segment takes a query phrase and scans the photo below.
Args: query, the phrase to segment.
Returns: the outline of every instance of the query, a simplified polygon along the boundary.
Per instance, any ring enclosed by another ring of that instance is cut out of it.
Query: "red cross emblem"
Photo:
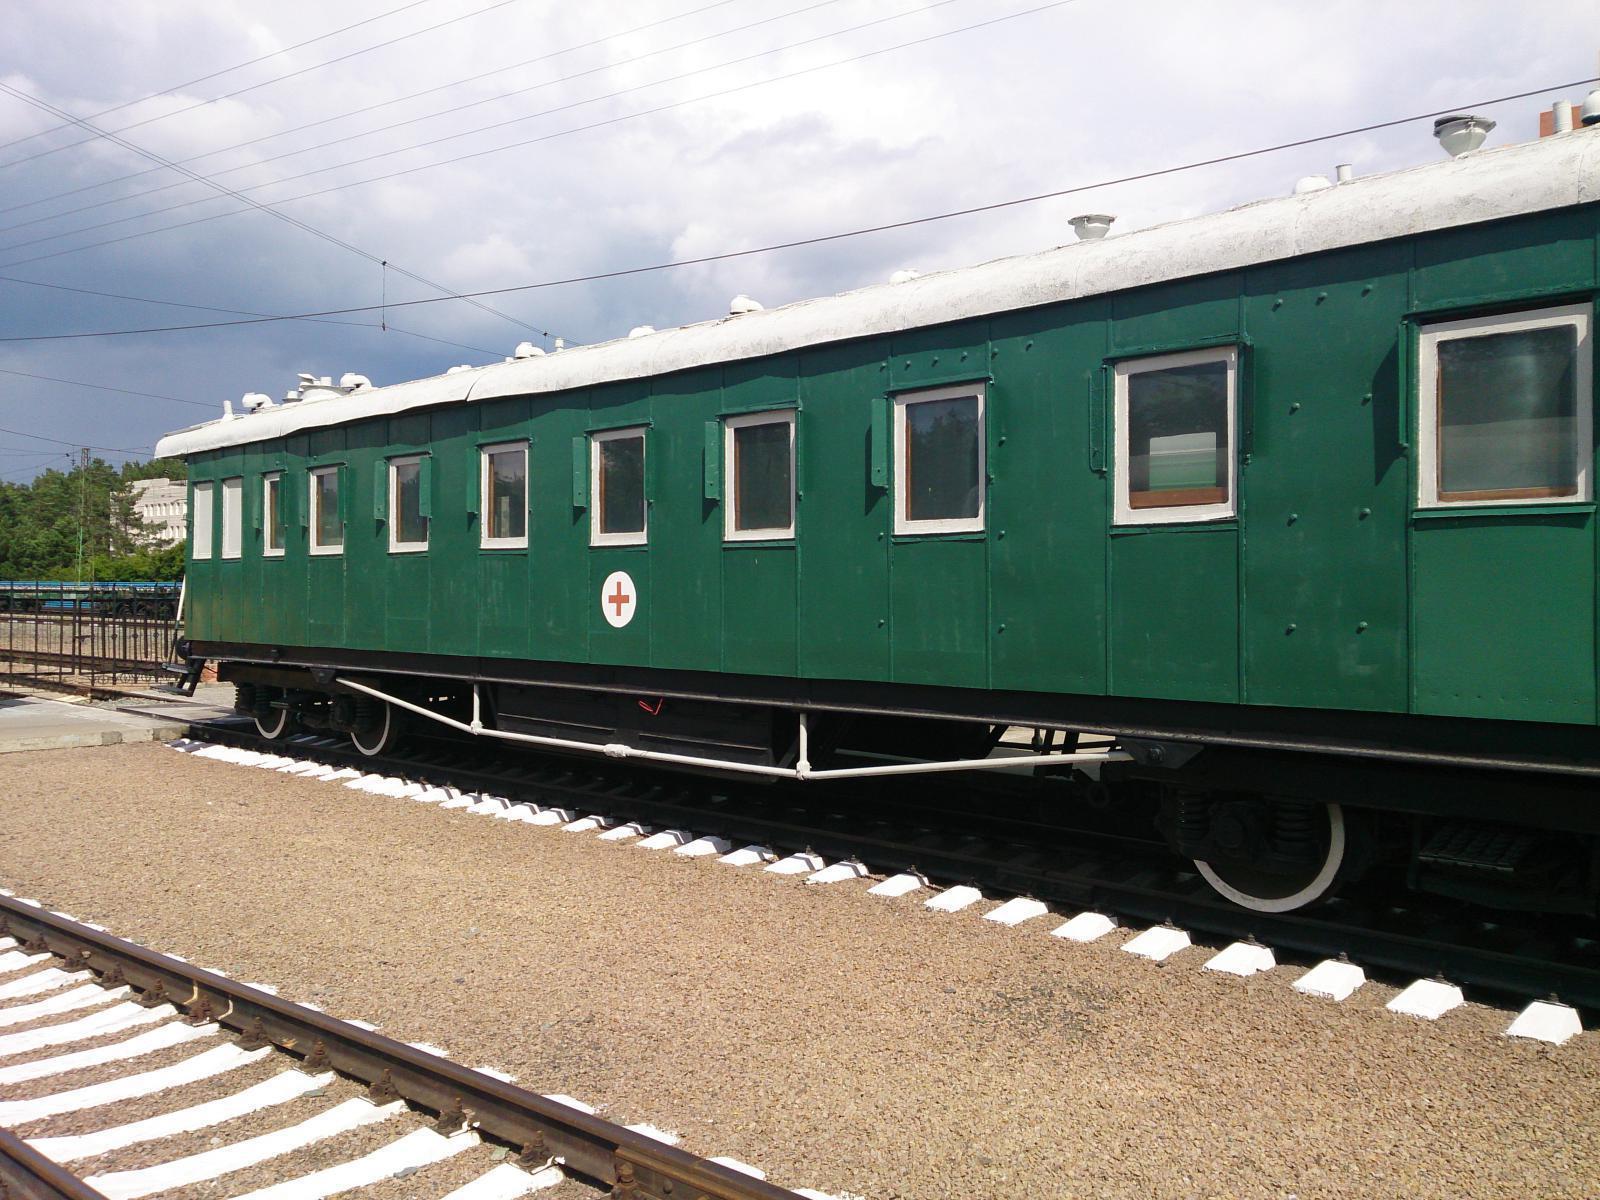
[[[615,628],[622,628],[631,621],[637,606],[637,590],[630,576],[626,572],[616,571],[607,576],[601,590],[602,612],[608,624]]]

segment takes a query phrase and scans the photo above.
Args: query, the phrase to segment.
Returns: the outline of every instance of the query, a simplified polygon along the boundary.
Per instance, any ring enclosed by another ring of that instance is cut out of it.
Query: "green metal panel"
[[[582,392],[551,398],[533,398],[531,426],[534,432],[530,462],[530,502],[531,586],[529,612],[530,652],[535,659],[585,662],[588,654],[589,614],[587,505],[575,507],[572,502],[574,472],[571,451],[572,442],[585,440],[581,432],[588,420],[587,394]],[[586,488],[587,470],[581,474]]]
[[[283,608],[280,619],[283,645],[309,646],[309,506],[307,469],[309,461],[309,438],[302,433],[285,438],[285,496],[287,500],[287,540],[284,564]]]
[[[1238,701],[1238,532],[1231,524],[1207,527],[1156,527],[1113,533],[1109,546],[1110,690],[1119,695],[1215,701]]]
[[[986,545],[979,534],[968,537],[929,537],[899,540],[892,547],[891,592],[892,676],[896,682],[974,687],[986,686],[988,635],[987,587],[984,575]]]
[[[891,538],[890,617],[892,676],[896,681],[978,687],[987,686],[990,623],[987,586],[988,540],[985,534],[904,536]],[[890,360],[890,387],[895,391],[987,376],[990,368],[987,322],[967,322],[959,325],[912,331],[892,337]]]
[[[579,610],[588,623],[589,661],[612,664],[650,664],[653,612],[651,568],[658,515],[656,484],[659,440],[652,430],[646,437],[646,480],[647,528],[650,544],[635,547],[587,547],[587,584]],[[588,427],[604,429],[646,424],[651,420],[652,404],[649,381],[630,381],[593,388],[589,400]],[[604,617],[601,601],[602,586],[609,573],[620,570],[628,572],[637,590],[635,614],[627,626],[614,629]],[[581,513],[582,545],[589,546],[589,512]],[[662,637],[671,638],[672,630],[664,625]],[[695,484],[692,494],[698,503],[699,489]]]
[[[805,429],[797,444],[802,499],[798,506],[799,562],[799,673],[804,677],[889,679],[889,618],[888,553],[891,501],[885,489],[870,482],[872,411],[882,405],[888,377],[887,342],[875,340],[821,348],[803,354],[799,380]]]
[[[1595,712],[1595,560],[1593,512],[1541,516],[1528,513],[1480,514],[1418,518],[1413,532],[1414,710],[1421,713],[1526,720],[1593,723]]]
[[[215,479],[214,508],[217,533],[214,552],[214,585],[213,618],[225,637],[245,639],[250,630],[249,601],[245,583],[245,542],[241,539],[239,559],[227,559],[222,556],[224,512],[222,481],[231,478],[241,478],[244,472],[246,453],[240,446],[220,452],[214,466]]]
[[[352,506],[354,487],[345,449],[349,426],[311,431],[308,437],[309,466],[339,465],[340,473],[338,495],[344,523],[345,548],[341,554],[308,554],[307,640],[310,645],[318,647],[335,647],[346,645],[349,600],[345,591],[345,556],[356,531]],[[308,495],[306,509],[309,522],[311,508]]]
[[[343,559],[346,606],[346,644],[359,649],[381,649],[386,646],[388,597],[407,595],[397,589],[388,551],[389,529],[387,505],[387,460],[389,433],[386,420],[364,421],[348,428],[345,485],[349,490]]]
[[[720,654],[721,669],[736,672],[793,675],[797,669],[798,601],[798,552],[795,542],[723,542],[726,514],[714,498],[705,505],[713,556],[721,545],[719,568],[722,576],[722,630]],[[794,356],[729,365],[725,375],[722,402],[724,412],[756,412],[795,407],[799,402],[799,358]],[[721,465],[723,452],[722,423],[707,422],[705,429],[704,461]],[[796,463],[801,443],[814,432],[811,413],[796,413]],[[797,532],[802,519],[802,505],[796,501]],[[732,494],[723,489],[723,504],[732,504]],[[800,479],[794,479],[795,488],[800,492]]]
[[[970,321],[959,324],[906,331],[893,335],[889,360],[889,389],[897,391],[986,378],[989,373],[987,323],[982,321]]]
[[[185,629],[189,638],[210,639],[219,637],[216,610],[218,599],[218,585],[216,570],[218,548],[215,530],[219,503],[214,490],[212,529],[197,532],[210,547],[211,555],[208,559],[193,559],[193,549],[196,543],[194,490],[198,483],[211,483],[215,489],[215,454],[196,455],[189,463],[188,523],[189,529],[189,560],[186,571]]]
[[[1095,693],[1105,690],[1105,531],[1108,520],[1108,482],[1092,458],[1096,419],[1104,417],[1092,394],[1106,346],[1105,301],[996,317],[992,329],[994,380],[990,388],[990,579],[992,687]]]
[[[1249,274],[1245,318],[1253,346],[1247,362],[1255,400],[1249,460],[1240,470],[1241,502],[1247,515],[1243,540],[1245,697],[1248,703],[1403,711],[1407,695],[1406,523],[1409,511],[1407,464],[1398,440],[1400,377],[1396,340],[1406,306],[1406,252],[1392,244],[1271,266]]]
[[[718,551],[722,540],[721,507],[703,497],[703,438],[696,435],[721,408],[721,368],[676,374],[657,381],[651,403],[654,426],[647,439],[646,467],[649,484],[648,530],[653,571],[650,593],[651,664],[656,666],[690,669],[714,669],[721,662],[720,638],[723,612],[722,567]]]
[[[775,408],[794,407],[799,400],[799,355],[791,354],[777,357],[746,360],[726,364],[723,370],[721,410],[726,413],[757,412]]]
[[[725,612],[721,656],[721,669],[732,672],[793,676],[797,669],[797,624],[798,552],[795,545],[780,543],[728,543],[721,554]]]
[[[242,588],[246,598],[241,623],[245,641],[267,643],[271,641],[272,618],[264,593],[264,563],[261,555],[263,513],[262,509],[261,476],[263,464],[268,458],[261,445],[245,446],[241,459],[242,476],[241,497],[243,512],[242,543]]]
[[[479,654],[484,657],[519,659],[528,657],[530,641],[528,613],[530,581],[533,569],[530,549],[476,549],[478,589],[476,599]],[[493,401],[480,406],[480,424],[477,445],[530,440],[530,404],[526,398]],[[471,534],[476,544],[481,539],[482,527],[475,523]],[[481,472],[476,445],[471,452],[475,471]],[[533,495],[531,487],[526,495],[530,504]]]
[[[432,465],[431,455],[420,460],[419,481],[422,515],[430,516],[429,549],[421,552],[389,553],[390,536],[389,458],[427,451],[431,436],[431,414],[423,413],[388,420],[388,444],[379,448],[379,456],[374,463],[374,492],[382,498],[382,524],[373,523],[379,540],[378,548],[384,557],[383,648],[402,648],[409,651],[428,652],[431,648],[430,591],[433,530],[430,509]]]
[[[1420,310],[1457,306],[1506,303],[1519,297],[1595,287],[1596,281],[1595,226],[1598,208],[1591,206],[1485,225],[1472,225],[1422,236],[1416,240],[1412,305]]]
[[[478,509],[478,408],[460,404],[439,409],[432,416],[432,466],[436,503],[429,533],[429,587],[427,602],[430,646],[435,653],[474,657],[478,652],[477,614],[480,601],[477,591],[480,526]]]
[[[1114,320],[1111,331],[1112,353],[1120,355],[1182,350],[1238,335],[1241,280],[1237,273],[1228,273],[1149,287],[1109,297]]]

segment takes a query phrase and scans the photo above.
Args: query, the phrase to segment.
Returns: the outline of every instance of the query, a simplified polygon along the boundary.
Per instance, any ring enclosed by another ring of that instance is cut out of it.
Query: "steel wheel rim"
[[[384,701],[382,722],[373,732],[377,735],[370,744],[364,744],[361,732],[357,730],[350,730],[350,737],[353,745],[363,756],[374,757],[382,753],[388,748],[393,718],[393,711],[391,706]]]
[[[290,716],[288,709],[273,709],[276,719],[275,723],[265,723],[260,715],[254,715],[254,721],[259,734],[269,740],[275,740],[282,737],[287,732]]]
[[[1217,892],[1242,907],[1258,912],[1277,913],[1292,911],[1318,901],[1330,892],[1344,863],[1347,844],[1346,828],[1341,805],[1329,803],[1323,807],[1329,824],[1329,840],[1327,852],[1318,870],[1306,884],[1283,896],[1269,896],[1254,894],[1229,882],[1207,860],[1193,860],[1198,871]]]

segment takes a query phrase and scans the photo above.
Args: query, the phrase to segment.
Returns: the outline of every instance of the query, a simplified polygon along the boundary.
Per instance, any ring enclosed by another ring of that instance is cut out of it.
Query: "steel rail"
[[[0,1200],[108,1200],[104,1195],[30,1146],[10,1131],[0,1129]]]
[[[1283,951],[1323,957],[1345,954],[1369,968],[1423,976],[1436,975],[1498,995],[1528,998],[1552,995],[1589,1010],[1600,1010],[1600,951],[1576,961],[1443,937],[1440,931],[1463,923],[1453,901],[1413,896],[1407,913],[1396,913],[1383,904],[1339,901],[1301,912],[1273,914],[1244,909],[1217,895],[1192,872],[1185,873],[1164,847],[1135,844],[1125,838],[1016,820],[980,805],[964,813],[961,828],[941,830],[925,795],[909,807],[877,795],[872,813],[851,805],[820,807],[803,796],[765,793],[746,807],[669,793],[666,783],[691,792],[698,782],[691,777],[658,777],[655,789],[622,790],[612,778],[603,789],[573,781],[572,776],[600,765],[527,756],[515,771],[496,771],[473,755],[455,762],[442,754],[445,742],[427,743],[427,754],[364,757],[346,745],[298,740],[269,742],[244,723],[226,720],[191,725],[191,737],[254,750],[311,758],[344,767],[565,805],[650,823],[818,852],[829,857],[860,858],[885,871],[913,869],[946,881],[980,882],[1020,894],[1113,911],[1124,918],[1179,923],[1189,929],[1231,938],[1252,937]],[[1543,954],[1559,938],[1548,920],[1538,919],[1532,936],[1521,939]],[[1495,913],[1488,918],[1505,930],[1521,913]],[[472,751],[470,742],[453,749]]]
[[[143,1003],[171,1003],[185,1007],[193,1018],[214,1021],[239,1033],[246,1048],[272,1044],[301,1057],[309,1068],[336,1071],[368,1085],[372,1099],[383,1101],[399,1098],[440,1115],[441,1126],[471,1123],[481,1134],[523,1150],[521,1161],[536,1168],[553,1156],[576,1173],[612,1186],[615,1200],[797,1200],[794,1193],[455,1062],[116,937],[9,896],[0,896],[0,925],[30,951],[49,950],[77,968],[95,970],[107,983],[126,983],[142,993]],[[88,1199],[96,1193],[47,1193]]]

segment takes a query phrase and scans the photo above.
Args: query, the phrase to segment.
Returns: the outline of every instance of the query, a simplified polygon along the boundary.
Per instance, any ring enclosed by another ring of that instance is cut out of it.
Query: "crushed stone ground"
[[[1201,971],[1202,946],[1157,966],[1117,951],[1121,933],[1084,947],[1050,938],[1051,916],[1009,930],[978,919],[991,903],[951,916],[869,896],[860,883],[815,888],[760,872],[390,799],[138,745],[9,755],[0,792],[0,882],[129,938],[381,1026],[391,1036],[440,1044],[467,1065],[496,1065],[537,1091],[574,1094],[620,1122],[647,1121],[683,1135],[685,1148],[759,1164],[775,1182],[880,1198],[1063,1195],[1094,1197],[1584,1197],[1600,1193],[1600,1036],[1590,1032],[1559,1049],[1503,1038],[1508,1014],[1471,1004],[1429,1024],[1382,1011],[1393,990],[1373,983],[1339,1006],[1292,992],[1293,967],[1244,981]]]

